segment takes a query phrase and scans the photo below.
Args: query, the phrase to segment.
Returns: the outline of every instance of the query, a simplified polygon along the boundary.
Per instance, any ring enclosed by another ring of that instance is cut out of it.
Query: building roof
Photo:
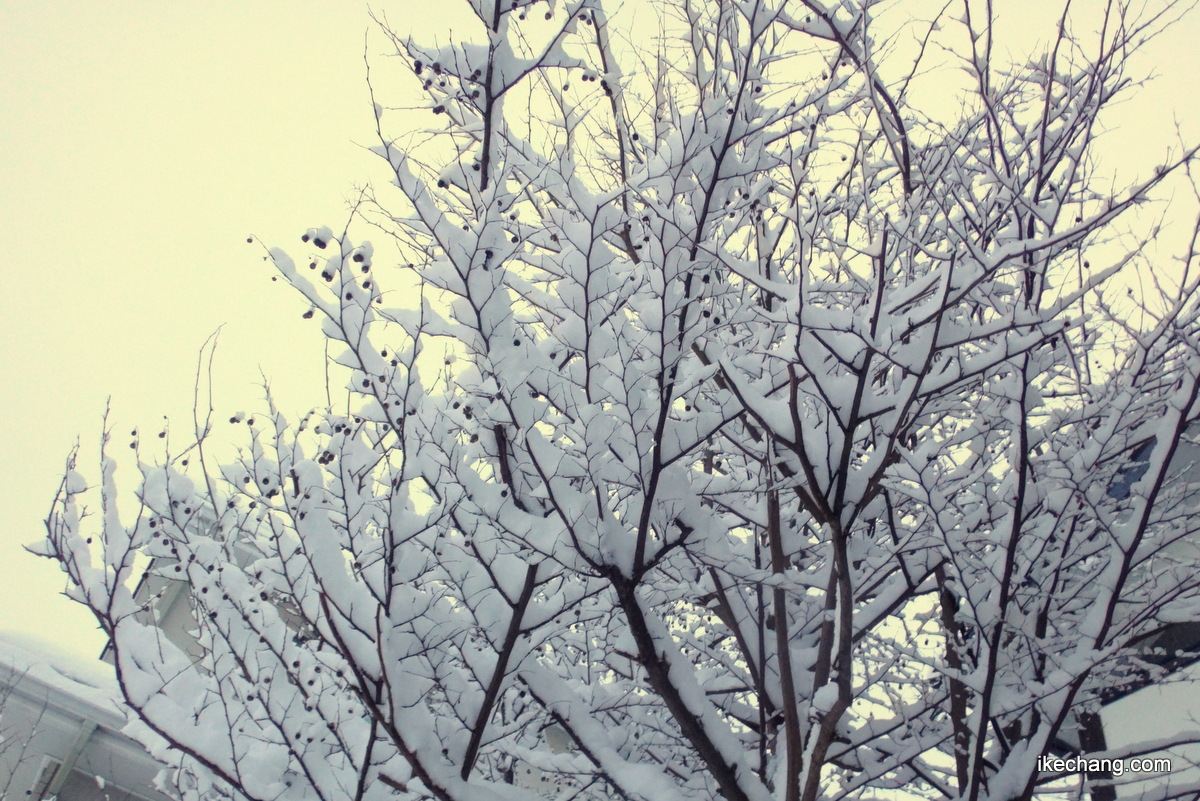
[[[95,657],[71,652],[61,646],[30,635],[0,631],[0,681],[31,691],[30,681],[54,693],[55,702],[63,706],[81,707],[74,711],[118,730],[123,726],[125,717],[118,703],[120,695],[113,667]]]

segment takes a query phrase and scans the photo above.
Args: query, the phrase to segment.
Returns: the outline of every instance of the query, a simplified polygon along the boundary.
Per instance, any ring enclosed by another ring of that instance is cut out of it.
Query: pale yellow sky
[[[341,224],[355,184],[384,180],[373,157],[354,143],[371,144],[373,119],[364,81],[365,4],[323,2],[17,2],[0,11],[0,211],[6,242],[5,292],[0,299],[0,374],[5,375],[0,414],[0,628],[32,631],[98,652],[104,641],[83,609],[56,595],[64,583],[55,565],[23,554],[18,546],[39,537],[65,456],[78,434],[84,442],[84,474],[96,477],[95,456],[105,398],[112,395],[116,450],[127,448],[129,429],[157,429],[168,414],[180,440],[188,432],[197,349],[211,332],[224,323],[217,363],[217,404],[226,410],[257,407],[260,364],[290,410],[317,403],[324,397],[319,333],[261,259],[261,248],[245,244],[251,232],[269,244],[296,245],[306,226]],[[130,490],[136,477],[127,468],[122,477]]]
[[[366,4],[253,0],[184,3],[179,0],[8,0],[0,11],[0,221],[4,235],[4,291],[0,298],[0,376],[0,449],[0,628],[37,634],[91,654],[104,643],[86,612],[59,596],[64,580],[53,564],[27,555],[19,547],[38,538],[70,445],[81,436],[85,474],[95,478],[96,445],[106,396],[113,396],[114,450],[126,449],[130,429],[158,430],[167,414],[180,442],[189,430],[197,348],[223,323],[216,376],[218,415],[260,408],[259,365],[267,373],[286,411],[300,411],[324,398],[318,328],[300,318],[305,307],[271,278],[260,249],[244,242],[252,233],[268,244],[299,245],[298,236],[309,226],[341,227],[354,185],[388,180],[379,163],[359,146],[372,144],[373,122],[364,80],[363,37],[369,25]],[[1171,117],[1176,111],[1196,138],[1200,133],[1200,115],[1193,108],[1200,86],[1200,17],[1194,15],[1161,42],[1151,63],[1163,76],[1129,107],[1129,122],[1112,135],[1113,150],[1147,167],[1159,161],[1173,140]],[[423,1],[378,2],[397,28],[437,29],[440,21]],[[997,7],[1018,27],[1052,6],[1044,0],[999,0]],[[396,63],[377,55],[373,68],[381,73],[396,69]],[[136,477],[128,468],[117,476],[130,491]],[[242,433],[217,427],[218,438]],[[372,53],[387,49],[375,36]]]

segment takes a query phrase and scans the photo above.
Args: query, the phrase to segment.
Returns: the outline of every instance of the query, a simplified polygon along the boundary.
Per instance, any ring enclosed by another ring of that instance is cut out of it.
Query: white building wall
[[[115,704],[117,688],[111,668],[97,660],[75,659],[0,635],[0,799],[39,801],[55,797],[60,801],[170,801],[170,797],[155,790],[155,778],[162,767],[138,744],[120,733],[126,719]]]

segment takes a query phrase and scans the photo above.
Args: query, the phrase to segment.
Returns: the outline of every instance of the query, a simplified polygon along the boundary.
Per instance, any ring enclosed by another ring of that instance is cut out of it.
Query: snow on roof
[[[110,715],[119,714],[117,703],[119,692],[113,667],[99,660],[69,651],[61,646],[31,635],[0,630],[0,684],[7,683],[19,686],[25,678],[33,679],[52,690],[75,699]]]

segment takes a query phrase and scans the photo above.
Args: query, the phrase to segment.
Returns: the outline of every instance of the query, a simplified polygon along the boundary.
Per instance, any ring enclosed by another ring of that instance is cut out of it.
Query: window
[[[71,770],[68,775],[60,779],[59,774],[62,765],[58,760],[46,759],[38,780],[28,797],[37,801],[148,801],[145,798],[102,779],[78,770]]]

